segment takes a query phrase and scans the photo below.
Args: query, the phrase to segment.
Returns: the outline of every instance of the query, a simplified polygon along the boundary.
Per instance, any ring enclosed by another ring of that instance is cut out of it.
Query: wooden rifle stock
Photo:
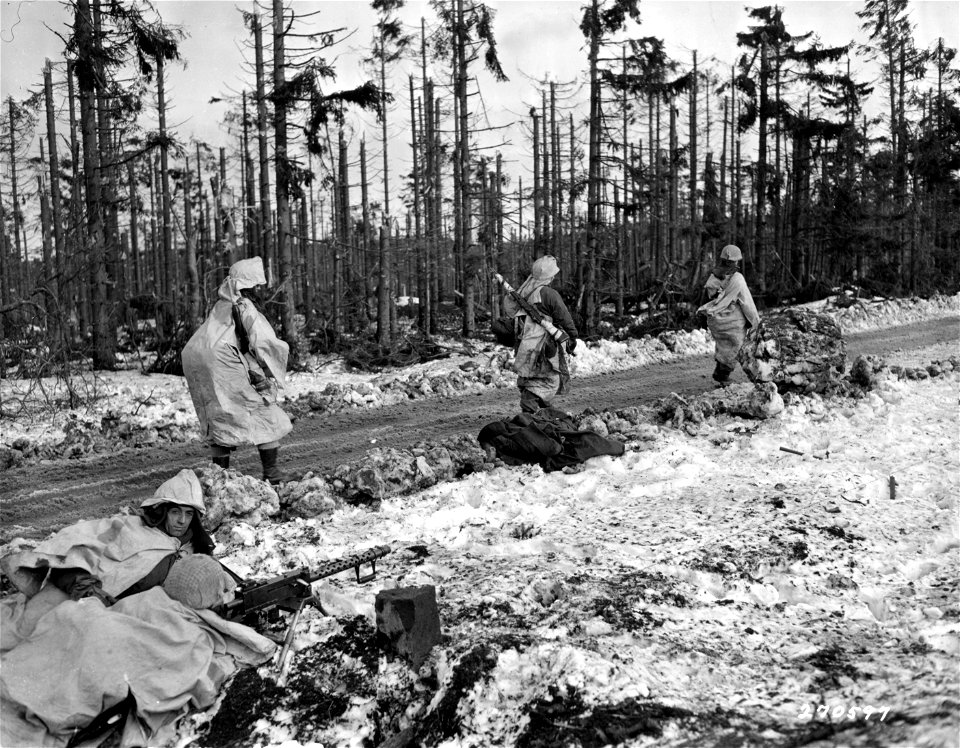
[[[525,313],[537,324],[541,326],[559,343],[564,343],[571,338],[566,333],[555,326],[538,311],[535,306],[531,304],[525,299],[498,273],[494,273],[494,276],[497,280]]]

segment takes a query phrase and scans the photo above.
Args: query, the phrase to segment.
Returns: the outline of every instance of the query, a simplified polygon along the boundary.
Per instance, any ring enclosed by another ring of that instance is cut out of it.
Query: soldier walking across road
[[[721,251],[719,261],[706,282],[704,288],[710,300],[699,308],[697,313],[706,316],[707,325],[716,343],[714,380],[721,384],[725,384],[736,367],[738,354],[743,344],[747,328],[759,325],[760,318],[744,277],[739,271],[739,264],[742,259],[742,251],[736,245],[726,245]]]
[[[284,387],[289,349],[287,343],[279,339],[268,321],[251,298],[253,289],[266,283],[262,259],[255,257],[234,263],[218,291],[218,299],[207,317],[185,346],[182,354],[183,370],[200,424],[202,437],[210,444],[212,461],[224,468],[229,467],[230,454],[236,447],[248,443],[257,445],[263,468],[263,478],[274,485],[290,479],[277,466],[280,439],[292,430],[291,421],[277,403],[277,390]]]
[[[555,396],[563,393],[570,378],[565,353],[572,354],[576,346],[578,332],[569,311],[559,293],[548,286],[560,272],[555,258],[548,255],[538,259],[533,263],[530,274],[517,291],[518,295],[536,309],[544,319],[569,336],[563,344],[557,342],[543,325],[535,321],[509,293],[504,297],[503,308],[507,316],[513,318],[517,334],[514,369],[518,375],[521,411],[534,413],[541,408],[548,407]]]

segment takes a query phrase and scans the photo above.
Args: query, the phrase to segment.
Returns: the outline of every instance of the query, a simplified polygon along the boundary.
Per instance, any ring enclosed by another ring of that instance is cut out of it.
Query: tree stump
[[[738,359],[747,377],[754,383],[773,382],[781,393],[790,391],[804,393],[825,391],[844,374],[846,356],[845,345],[839,326],[831,317],[804,309],[792,308],[779,313],[765,315],[758,326],[749,330]]]

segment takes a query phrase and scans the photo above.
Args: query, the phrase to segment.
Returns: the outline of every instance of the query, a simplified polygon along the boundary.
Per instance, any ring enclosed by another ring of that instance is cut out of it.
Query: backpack
[[[517,338],[514,318],[510,317],[502,317],[491,321],[491,330],[497,343],[508,347],[515,348],[518,342]]]

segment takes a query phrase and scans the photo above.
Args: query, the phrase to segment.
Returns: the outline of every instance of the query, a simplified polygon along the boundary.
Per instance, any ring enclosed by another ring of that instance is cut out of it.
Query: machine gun
[[[493,273],[496,279],[524,312],[537,324],[543,327],[549,335],[555,339],[559,345],[570,339],[567,333],[559,329],[543,316],[528,300],[524,298],[498,273]]]
[[[392,551],[389,546],[377,546],[366,551],[323,563],[314,570],[305,567],[301,567],[264,581],[239,581],[234,600],[227,604],[222,615],[227,620],[246,623],[255,622],[260,615],[278,616],[280,611],[296,612],[304,603],[312,598],[311,583],[350,569],[355,568],[357,583],[365,583],[376,578],[376,561]],[[361,570],[365,564],[370,564],[370,571],[362,575]]]
[[[243,581],[227,568],[228,573],[238,579],[239,585],[235,594],[235,599],[225,606],[222,616],[228,620],[255,626],[264,617],[275,619],[280,617],[282,611],[292,612],[293,616],[288,625],[283,645],[278,661],[278,685],[285,686],[287,674],[287,660],[294,637],[295,630],[304,607],[313,600],[312,583],[349,569],[354,568],[358,585],[376,578],[376,561],[391,551],[390,546],[377,546],[366,551],[325,562],[313,570],[303,567],[264,581]],[[360,571],[365,564],[370,564],[370,571],[364,574]]]

